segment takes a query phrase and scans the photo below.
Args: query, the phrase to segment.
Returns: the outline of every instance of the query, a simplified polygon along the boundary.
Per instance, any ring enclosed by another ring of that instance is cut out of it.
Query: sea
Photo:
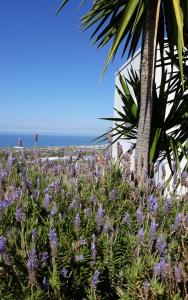
[[[51,135],[39,134],[38,137],[37,147],[43,147],[64,146],[87,146],[99,144],[104,144],[93,140],[98,136],[67,135]],[[10,147],[19,146],[20,144],[20,138],[24,147],[34,147],[35,143],[34,134],[22,134],[16,133],[12,134],[8,133],[0,133],[0,147]]]

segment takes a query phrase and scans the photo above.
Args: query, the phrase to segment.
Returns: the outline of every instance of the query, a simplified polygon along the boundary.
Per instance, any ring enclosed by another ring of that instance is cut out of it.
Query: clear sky
[[[90,31],[82,33],[79,23],[79,17],[84,13],[83,9],[78,11],[80,0],[72,0],[62,13],[54,18],[54,14],[62,0],[0,0],[0,97],[1,101],[0,120],[0,131],[37,132],[46,132],[91,134],[101,134],[112,124],[97,119],[98,117],[111,116],[113,112],[114,88],[114,72],[125,62],[118,57],[114,64],[110,66],[102,82],[100,82],[100,77],[108,49],[97,50],[96,46],[90,46]]]

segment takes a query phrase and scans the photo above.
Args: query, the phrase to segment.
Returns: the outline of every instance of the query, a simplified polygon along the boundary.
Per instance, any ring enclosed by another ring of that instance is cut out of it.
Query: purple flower
[[[137,221],[139,226],[143,225],[145,217],[143,212],[139,207],[136,212]]]
[[[97,212],[96,221],[98,227],[100,227],[101,223],[104,213],[104,209],[102,208],[102,204],[100,204]]]
[[[132,225],[131,224],[131,219],[129,213],[125,213],[124,217],[123,218],[122,223],[127,225],[129,228],[130,229]]]
[[[54,258],[57,254],[57,242],[58,242],[56,230],[55,229],[51,229],[49,232],[49,237],[51,250],[51,254]]]
[[[11,200],[9,199],[3,199],[5,200],[1,200],[0,203],[0,209],[3,209],[1,210],[8,208],[10,206],[11,202]]]
[[[48,251],[47,253],[46,251],[42,253],[42,264],[44,268],[47,264],[47,263],[49,256]]]
[[[21,189],[16,189],[12,194],[11,196],[13,201],[14,201],[20,198],[21,196]]]
[[[154,277],[160,276],[160,263],[156,263],[154,267],[153,274]]]
[[[91,214],[91,208],[87,207],[84,211],[87,218],[89,218]]]
[[[116,200],[117,196],[117,191],[114,189],[113,188],[111,192],[109,192],[109,199],[112,201]]]
[[[158,226],[158,223],[157,225],[155,220],[156,219],[154,219],[151,224],[150,231],[150,241],[153,241],[155,238],[156,230]]]
[[[82,262],[84,260],[84,256],[82,255],[76,255],[75,257],[75,261],[78,262]]]
[[[32,192],[32,198],[33,200],[37,200],[37,197],[39,193],[39,190],[38,189],[34,189]]]
[[[36,236],[37,234],[36,229],[33,228],[32,231],[32,242],[35,242]]]
[[[34,249],[32,249],[29,254],[29,259],[27,263],[27,267],[29,272],[33,271],[33,270],[37,269],[37,259],[36,250]]]
[[[167,196],[164,203],[164,209],[163,210],[165,215],[168,215],[172,207],[172,200],[170,196]]]
[[[0,253],[1,253],[5,252],[6,248],[6,238],[2,236],[0,236]]]
[[[25,214],[23,208],[17,208],[16,211],[15,216],[16,214],[16,220],[19,222],[24,222],[25,220]]]
[[[49,205],[51,201],[51,198],[48,193],[46,193],[44,199],[44,207],[47,211],[49,206]]]
[[[50,211],[50,216],[53,217],[57,214],[57,207],[54,203]]]
[[[103,226],[103,232],[106,233],[110,230],[111,230],[111,224],[108,216]]]
[[[160,262],[155,265],[154,267],[154,271],[153,273],[154,277],[158,277],[165,278],[168,273],[170,265],[169,264],[165,262],[164,258],[161,258]]]
[[[154,198],[152,194],[150,194],[150,197],[149,195],[148,200],[147,207],[149,211],[152,211],[153,205],[153,198]]]
[[[70,203],[69,207],[70,209],[74,209],[76,206],[76,200],[75,199]]]
[[[160,234],[160,236],[158,238],[156,242],[156,250],[161,254],[165,251],[166,245],[166,241],[162,234]]]
[[[92,277],[92,287],[95,291],[97,287],[97,285],[99,282],[99,278],[100,272],[97,270],[95,270],[94,275]]]
[[[138,231],[138,245],[139,245],[143,242],[144,238],[144,233],[143,228],[140,228]]]
[[[154,214],[156,214],[158,207],[158,201],[156,197],[155,197],[151,194],[148,198],[148,205],[147,203],[148,210]]]
[[[81,214],[77,213],[75,218],[74,221],[75,230],[78,231],[80,230],[81,220],[80,219],[80,215]]]
[[[91,253],[92,259],[95,263],[97,252],[96,251],[96,247],[95,243],[96,241],[96,237],[94,233],[92,237],[91,248]]]
[[[181,226],[183,218],[183,217],[182,213],[178,213],[175,219],[175,221],[173,227],[173,231],[177,231]]]
[[[68,276],[68,270],[67,269],[63,267],[61,270],[61,274],[63,278],[67,278]]]
[[[180,283],[182,281],[181,278],[181,269],[177,266],[175,266],[174,269],[174,271],[176,283]]]
[[[164,258],[161,258],[160,263],[160,273],[162,278],[165,278],[168,273],[169,268],[169,264],[165,262]]]

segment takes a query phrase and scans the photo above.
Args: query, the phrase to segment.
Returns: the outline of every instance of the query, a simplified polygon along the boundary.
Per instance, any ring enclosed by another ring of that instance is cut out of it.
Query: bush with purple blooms
[[[98,163],[95,152],[87,161],[83,156],[76,161],[69,160],[54,162],[47,160],[41,160],[39,151],[35,151],[29,158],[25,152],[1,153],[0,168],[0,299],[87,299],[92,300],[102,299],[185,299],[188,293],[188,203],[185,199],[169,194],[162,197],[159,190],[152,188],[139,193],[134,189],[131,182],[124,182],[121,170],[111,162],[107,154],[103,160]],[[9,156],[13,158],[10,165]]]

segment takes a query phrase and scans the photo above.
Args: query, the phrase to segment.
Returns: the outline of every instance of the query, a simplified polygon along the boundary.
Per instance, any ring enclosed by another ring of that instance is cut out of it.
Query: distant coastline
[[[52,134],[39,134],[37,145],[39,147],[52,147],[73,146],[90,146],[98,144],[100,145],[105,144],[105,142],[101,143],[93,140],[95,140],[97,136],[74,135],[64,135],[56,134],[58,135]],[[0,148],[19,146],[19,139],[21,139],[23,146],[27,148],[31,148],[35,146],[34,134],[4,133],[0,133]]]

